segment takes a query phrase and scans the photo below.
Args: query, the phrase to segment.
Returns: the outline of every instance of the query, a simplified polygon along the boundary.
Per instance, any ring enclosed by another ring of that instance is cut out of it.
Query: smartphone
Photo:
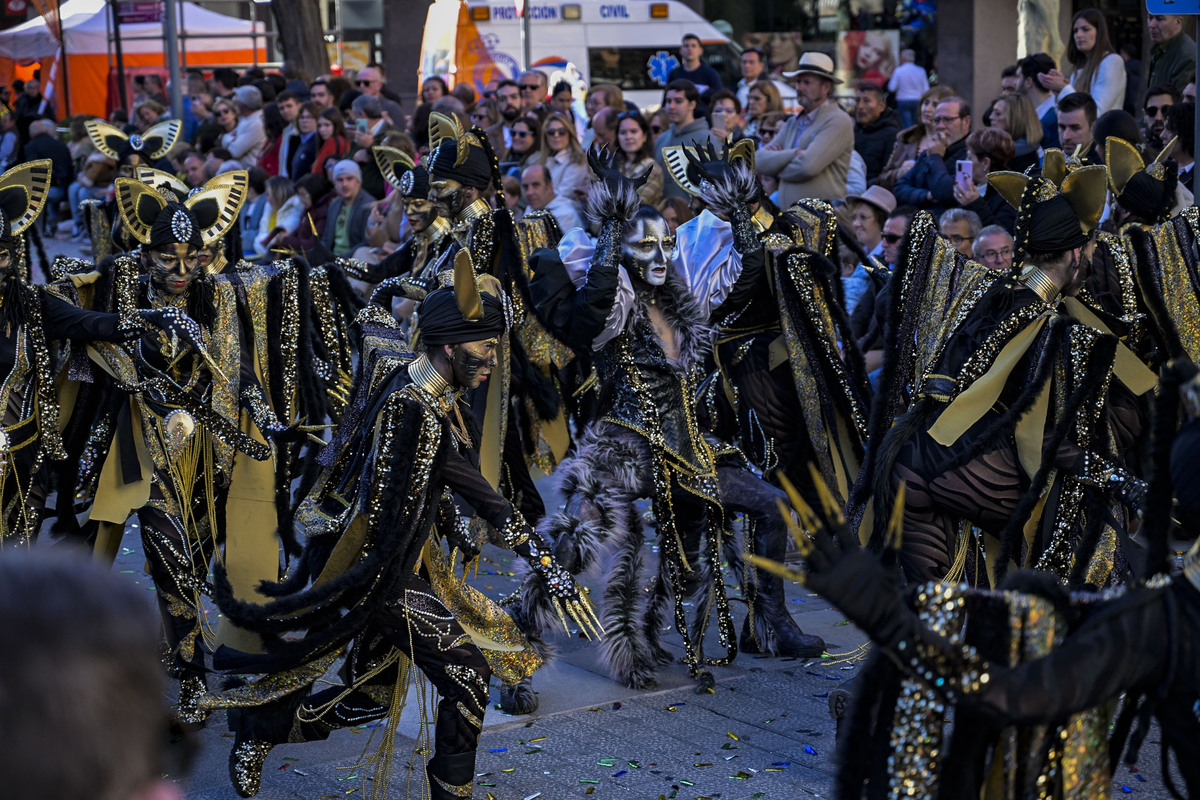
[[[358,132],[364,133],[368,133],[368,121],[365,119],[358,119],[355,124]]]
[[[958,160],[956,163],[956,182],[965,185],[973,184],[973,163],[969,160]]]

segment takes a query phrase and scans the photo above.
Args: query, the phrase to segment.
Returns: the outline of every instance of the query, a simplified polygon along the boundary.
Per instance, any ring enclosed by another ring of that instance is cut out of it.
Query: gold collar
[[[434,368],[426,355],[422,354],[409,366],[409,374],[414,383],[434,398],[452,403],[454,394],[448,382]]]
[[[439,216],[424,230],[420,232],[418,236],[435,243],[439,241],[451,228],[450,222],[443,217]]]
[[[765,233],[771,226],[774,220],[773,216],[760,204],[759,208],[752,217],[752,222],[759,233]]]
[[[1023,279],[1024,285],[1033,291],[1048,305],[1053,305],[1057,303],[1061,290],[1039,267],[1032,267],[1025,275]]]
[[[483,198],[479,198],[461,211],[454,221],[455,226],[462,226],[467,224],[474,219],[490,212],[491,208]]]

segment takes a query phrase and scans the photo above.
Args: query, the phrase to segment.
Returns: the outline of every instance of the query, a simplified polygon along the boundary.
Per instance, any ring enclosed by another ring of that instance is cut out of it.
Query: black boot
[[[473,797],[473,783],[476,755],[474,751],[450,755],[435,755],[428,763],[427,770],[431,800],[460,800]]]
[[[739,644],[740,651],[749,654],[773,654],[786,657],[809,658],[820,657],[825,651],[825,643],[820,637],[804,633],[787,611],[782,578],[760,571],[758,573],[758,587],[753,605],[753,624],[749,614],[744,623]],[[751,631],[751,623],[756,630]],[[754,635],[757,631],[757,643]]]

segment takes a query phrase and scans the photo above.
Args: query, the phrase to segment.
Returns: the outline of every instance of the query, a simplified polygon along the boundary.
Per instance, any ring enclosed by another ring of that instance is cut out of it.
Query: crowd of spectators
[[[846,233],[869,260],[892,267],[901,225],[919,209],[932,212],[958,248],[991,266],[1011,262],[1015,212],[986,182],[991,171],[1038,169],[1046,148],[1059,147],[1089,163],[1103,162],[1105,139],[1115,135],[1132,142],[1151,160],[1173,139],[1182,193],[1193,188],[1195,46],[1176,15],[1150,15],[1148,32],[1154,46],[1145,72],[1130,50],[1115,51],[1103,13],[1087,8],[1073,15],[1062,68],[1048,53],[1034,53],[1003,69],[994,95],[969,101],[928,72],[907,49],[889,76],[868,75],[847,86],[825,52],[804,52],[792,72],[772,71],[765,51],[749,48],[740,55],[741,80],[726,88],[719,73],[704,62],[700,40],[685,34],[658,106],[639,110],[615,84],[552,83],[536,68],[481,88],[426,78],[410,114],[378,66],[307,80],[286,65],[282,71],[216,69],[211,75],[187,73],[183,141],[170,153],[169,166],[193,188],[229,169],[250,170],[250,198],[242,218],[245,257],[270,259],[272,251],[309,249],[319,242],[335,253],[377,261],[402,242],[407,225],[369,151],[385,143],[418,158],[427,151],[429,114],[439,112],[482,130],[501,164],[506,200],[516,215],[545,209],[566,229],[584,224],[583,206],[591,179],[585,153],[593,145],[610,149],[621,172],[632,177],[650,173],[640,195],[677,227],[696,213],[687,194],[664,166],[663,147],[714,144],[747,137],[756,143],[756,167],[765,192],[780,209],[810,197],[845,208]],[[35,153],[55,162],[52,198],[71,210],[77,239],[87,238],[76,211],[83,200],[109,195],[116,166],[94,150],[77,119],[61,138],[36,80],[0,89],[0,164],[8,166]],[[114,110],[109,122],[142,134],[169,115],[162,76],[146,74],[127,112]],[[845,267],[849,313],[855,297],[870,298],[861,258]],[[1136,97],[1143,73],[1148,90]]]

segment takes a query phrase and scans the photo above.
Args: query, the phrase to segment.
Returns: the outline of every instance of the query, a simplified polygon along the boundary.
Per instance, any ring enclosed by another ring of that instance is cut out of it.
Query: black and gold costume
[[[532,564],[544,586],[581,625],[587,614],[574,583],[512,506],[493,490],[478,470],[478,432],[462,405],[462,394],[434,369],[427,354],[414,357],[390,313],[373,306],[361,318],[367,339],[363,376],[350,414],[324,458],[326,467],[296,516],[307,537],[305,549],[286,582],[268,591],[274,599],[263,606],[237,602],[220,580],[218,600],[223,612],[266,638],[266,656],[249,657],[218,651],[216,665],[242,672],[272,673],[247,687],[208,698],[207,706],[240,708],[233,722],[238,737],[230,760],[236,786],[245,797],[256,792],[263,758],[275,743],[323,738],[333,729],[388,715],[404,698],[410,664],[420,669],[441,695],[428,770],[433,798],[470,797],[476,744],[488,702],[488,681],[494,671],[512,682],[527,676],[540,662],[505,614],[454,579],[442,547],[443,539],[467,553],[476,550],[453,498],[458,497],[499,533],[503,543]],[[507,324],[501,299],[484,292],[478,323],[460,312],[453,291],[443,288],[425,298],[425,346],[485,339],[503,334]],[[310,695],[311,684],[349,647],[344,686]],[[282,639],[286,631],[307,631],[299,640]]]
[[[1112,503],[1112,493],[1136,508],[1141,485],[1120,460],[1142,425],[1137,398],[1154,388],[1155,378],[1096,314],[1073,297],[1062,298],[1039,268],[1022,263],[1024,254],[1058,252],[1085,245],[1098,219],[1104,198],[1105,168],[1088,166],[1064,176],[1047,169],[1041,179],[1006,173],[989,178],[1021,211],[1015,274],[1003,277],[963,258],[938,237],[931,218],[919,214],[912,224],[902,261],[893,277],[883,394],[872,419],[872,450],[850,503],[854,525],[870,493],[874,510],[887,507],[901,481],[907,486],[901,561],[910,580],[950,579],[984,583],[1002,576],[1010,562],[1050,571],[1065,579],[1103,583],[1123,568],[1124,513]],[[859,535],[879,548],[886,520],[868,512]]]

